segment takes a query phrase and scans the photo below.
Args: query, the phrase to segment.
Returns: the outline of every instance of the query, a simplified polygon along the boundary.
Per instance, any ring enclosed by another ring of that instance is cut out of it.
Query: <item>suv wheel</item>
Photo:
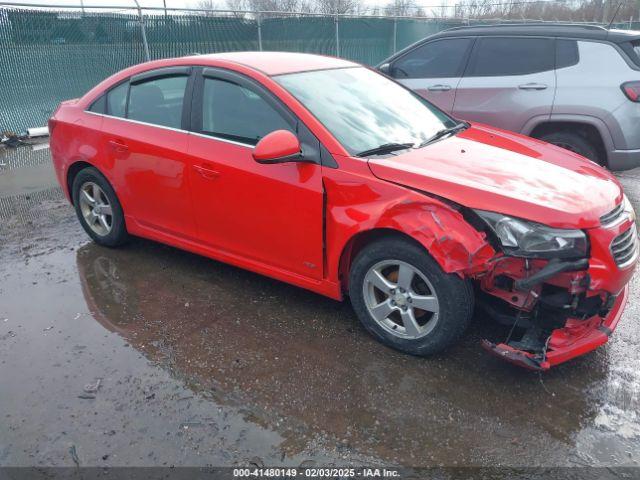
[[[560,132],[549,133],[540,137],[539,139],[578,154],[595,162],[602,165],[602,160],[593,144],[581,135],[577,133],[560,131]]]
[[[393,238],[373,243],[359,253],[351,268],[349,293],[354,310],[367,330],[386,345],[404,352],[416,355],[427,355],[440,352],[457,340],[466,330],[472,315],[474,297],[470,282],[454,274],[446,274],[424,249],[406,240]]]

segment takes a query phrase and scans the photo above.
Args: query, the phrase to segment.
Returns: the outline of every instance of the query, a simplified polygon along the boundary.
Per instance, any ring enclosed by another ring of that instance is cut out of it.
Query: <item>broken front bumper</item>
[[[613,306],[608,315],[604,318],[597,315],[585,320],[569,318],[564,328],[554,330],[549,338],[546,351],[540,355],[516,349],[503,343],[496,344],[484,339],[481,345],[489,352],[511,363],[533,370],[547,370],[551,367],[587,353],[597,348],[607,342],[610,335],[615,329],[622,315],[628,296],[629,286],[625,286],[622,291],[617,297]]]
[[[640,254],[640,246],[634,217],[619,208],[618,218],[602,227],[587,230],[590,242],[590,256],[588,261],[566,262],[532,260],[528,261],[512,257],[499,258],[490,270],[479,278],[480,290],[494,301],[485,310],[502,324],[511,326],[510,333],[504,341],[483,340],[483,348],[503,359],[529,369],[544,370],[591,351],[607,342],[610,335],[618,324],[628,297],[628,286]],[[513,332],[523,332],[519,339],[517,333],[512,337]]]

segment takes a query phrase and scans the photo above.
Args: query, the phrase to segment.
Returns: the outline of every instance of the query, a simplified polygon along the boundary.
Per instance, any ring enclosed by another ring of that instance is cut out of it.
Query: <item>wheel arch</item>
[[[79,172],[87,168],[92,167],[97,169],[100,171],[95,165],[82,159],[78,159],[70,164],[67,169],[66,176],[66,185],[68,197],[73,206],[73,192],[72,190],[74,181]]]
[[[339,261],[339,277],[342,291],[347,293],[349,285],[349,275],[353,261],[357,257],[358,253],[371,244],[380,240],[390,238],[396,238],[405,240],[418,246],[428,252],[420,242],[401,230],[390,228],[375,228],[367,230],[361,231],[353,235],[346,243],[342,250]]]
[[[416,204],[409,208],[403,208],[398,212],[386,212],[374,227],[356,232],[345,243],[340,253],[338,268],[338,280],[342,292],[347,292],[351,266],[358,253],[374,242],[391,237],[400,238],[420,247],[434,259],[445,273],[455,273],[462,277],[486,269],[486,261],[495,255],[494,249],[486,239],[485,234],[478,231],[465,220],[461,213],[444,206],[438,207],[433,204]]]
[[[579,115],[562,115],[550,117],[537,117],[528,123],[524,128],[522,133],[538,139],[549,133],[563,131],[580,134],[593,144],[598,154],[604,165],[608,165],[609,157],[609,152],[614,149],[611,135],[605,123],[596,117]]]

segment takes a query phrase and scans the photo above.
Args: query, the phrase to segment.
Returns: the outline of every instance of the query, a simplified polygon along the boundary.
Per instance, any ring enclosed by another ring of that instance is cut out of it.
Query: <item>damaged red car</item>
[[[79,99],[63,102],[50,120],[52,158],[58,178],[88,235],[101,245],[120,246],[132,235],[155,240],[266,275],[339,300],[348,295],[355,311],[367,330],[384,344],[411,354],[426,355],[444,350],[464,334],[476,305],[505,326],[505,338],[483,342],[486,349],[511,362],[540,371],[592,350],[606,342],[620,319],[639,251],[634,213],[618,182],[610,173],[576,154],[536,140],[487,126],[456,120],[397,83],[365,67],[344,60],[303,54],[246,52],[187,57],[146,63],[118,72]]]

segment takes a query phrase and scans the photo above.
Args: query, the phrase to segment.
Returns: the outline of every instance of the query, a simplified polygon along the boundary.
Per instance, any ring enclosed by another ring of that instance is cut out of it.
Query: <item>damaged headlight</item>
[[[474,211],[485,221],[500,241],[505,252],[510,255],[515,256],[533,258],[582,258],[587,256],[588,245],[585,233],[580,230],[559,229],[493,212],[478,210]]]

